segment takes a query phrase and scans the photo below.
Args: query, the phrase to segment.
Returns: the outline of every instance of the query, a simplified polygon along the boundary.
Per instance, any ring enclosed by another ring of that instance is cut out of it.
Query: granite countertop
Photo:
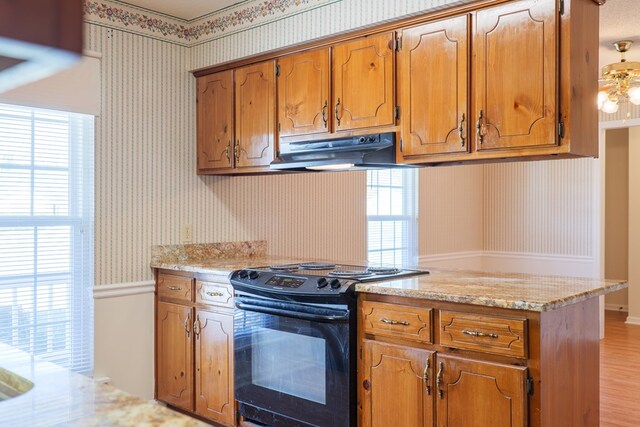
[[[206,424],[187,416],[171,410],[157,403],[133,396],[111,386],[94,382],[91,378],[75,373],[51,363],[39,360],[5,345],[0,344],[0,365],[3,369],[0,381],[13,387],[33,384],[33,388],[15,397],[0,401],[0,425],[16,427],[49,426],[105,426],[166,426],[185,427],[206,426]]]
[[[626,281],[569,277],[502,273],[495,273],[427,268],[431,274],[401,279],[364,283],[358,283],[354,289],[359,292],[408,297],[477,305],[542,312],[547,311],[619,290],[628,287]],[[151,267],[156,268],[209,274],[228,275],[231,271],[247,267],[289,264],[308,260],[275,256],[266,256],[266,244],[247,255],[248,250],[230,251],[223,258],[206,257],[207,251],[201,248],[197,250],[193,249],[187,254],[181,246],[164,247],[152,258]],[[248,242],[242,242],[241,248],[254,247]],[[175,255],[177,251],[182,251],[180,256],[165,256],[168,254]]]

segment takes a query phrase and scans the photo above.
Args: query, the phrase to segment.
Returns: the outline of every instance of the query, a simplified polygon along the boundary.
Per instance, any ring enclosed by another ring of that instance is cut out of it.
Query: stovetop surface
[[[241,269],[233,272],[229,278],[236,291],[252,294],[290,296],[305,298],[313,297],[332,298],[347,294],[353,294],[355,284],[359,282],[370,282],[397,279],[420,274],[428,274],[428,271],[401,269],[393,267],[368,266],[344,264],[318,263],[315,262],[272,266],[261,266]]]

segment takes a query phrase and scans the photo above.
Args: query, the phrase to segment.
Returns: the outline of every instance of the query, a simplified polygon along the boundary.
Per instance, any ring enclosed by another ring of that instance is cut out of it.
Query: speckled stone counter
[[[173,426],[178,427],[205,426],[208,425],[185,415],[175,412],[156,403],[136,397],[108,385],[95,383],[91,378],[72,372],[53,364],[29,357],[17,355],[5,346],[0,346],[0,366],[5,369],[22,377],[19,382],[29,381],[34,384],[32,389],[22,394],[0,402],[0,425],[13,427],[56,426],[105,426]]]
[[[492,273],[428,268],[430,274],[404,279],[356,284],[356,291],[370,293],[436,300],[441,301],[541,312],[571,304],[619,290],[627,287],[626,281],[522,274]],[[224,275],[241,268],[295,263],[303,260],[273,256],[239,257],[216,259],[200,259],[181,262],[157,259],[152,262],[150,267],[199,273]]]

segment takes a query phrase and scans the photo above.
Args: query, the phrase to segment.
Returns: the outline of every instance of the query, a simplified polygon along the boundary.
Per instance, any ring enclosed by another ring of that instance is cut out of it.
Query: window
[[[0,104],[0,351],[4,356],[16,349],[77,371],[91,371],[93,364],[93,116]]]
[[[416,206],[417,174],[416,169],[387,169],[385,170],[371,170],[367,172],[367,212],[368,218],[367,243],[368,259],[370,263],[386,265],[415,265],[417,261],[417,223]]]

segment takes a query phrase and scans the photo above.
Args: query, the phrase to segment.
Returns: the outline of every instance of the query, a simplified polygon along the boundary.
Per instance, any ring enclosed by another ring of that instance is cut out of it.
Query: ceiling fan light
[[[635,105],[640,105],[640,87],[635,86],[629,89],[628,93],[629,101]]]
[[[618,111],[619,107],[618,103],[615,102],[609,99],[607,99],[603,104],[601,110],[606,113],[613,114],[611,113],[615,113]]]
[[[608,95],[606,91],[600,91],[599,93],[598,91],[597,101],[598,109],[602,109],[603,106],[606,100],[608,99]]]

